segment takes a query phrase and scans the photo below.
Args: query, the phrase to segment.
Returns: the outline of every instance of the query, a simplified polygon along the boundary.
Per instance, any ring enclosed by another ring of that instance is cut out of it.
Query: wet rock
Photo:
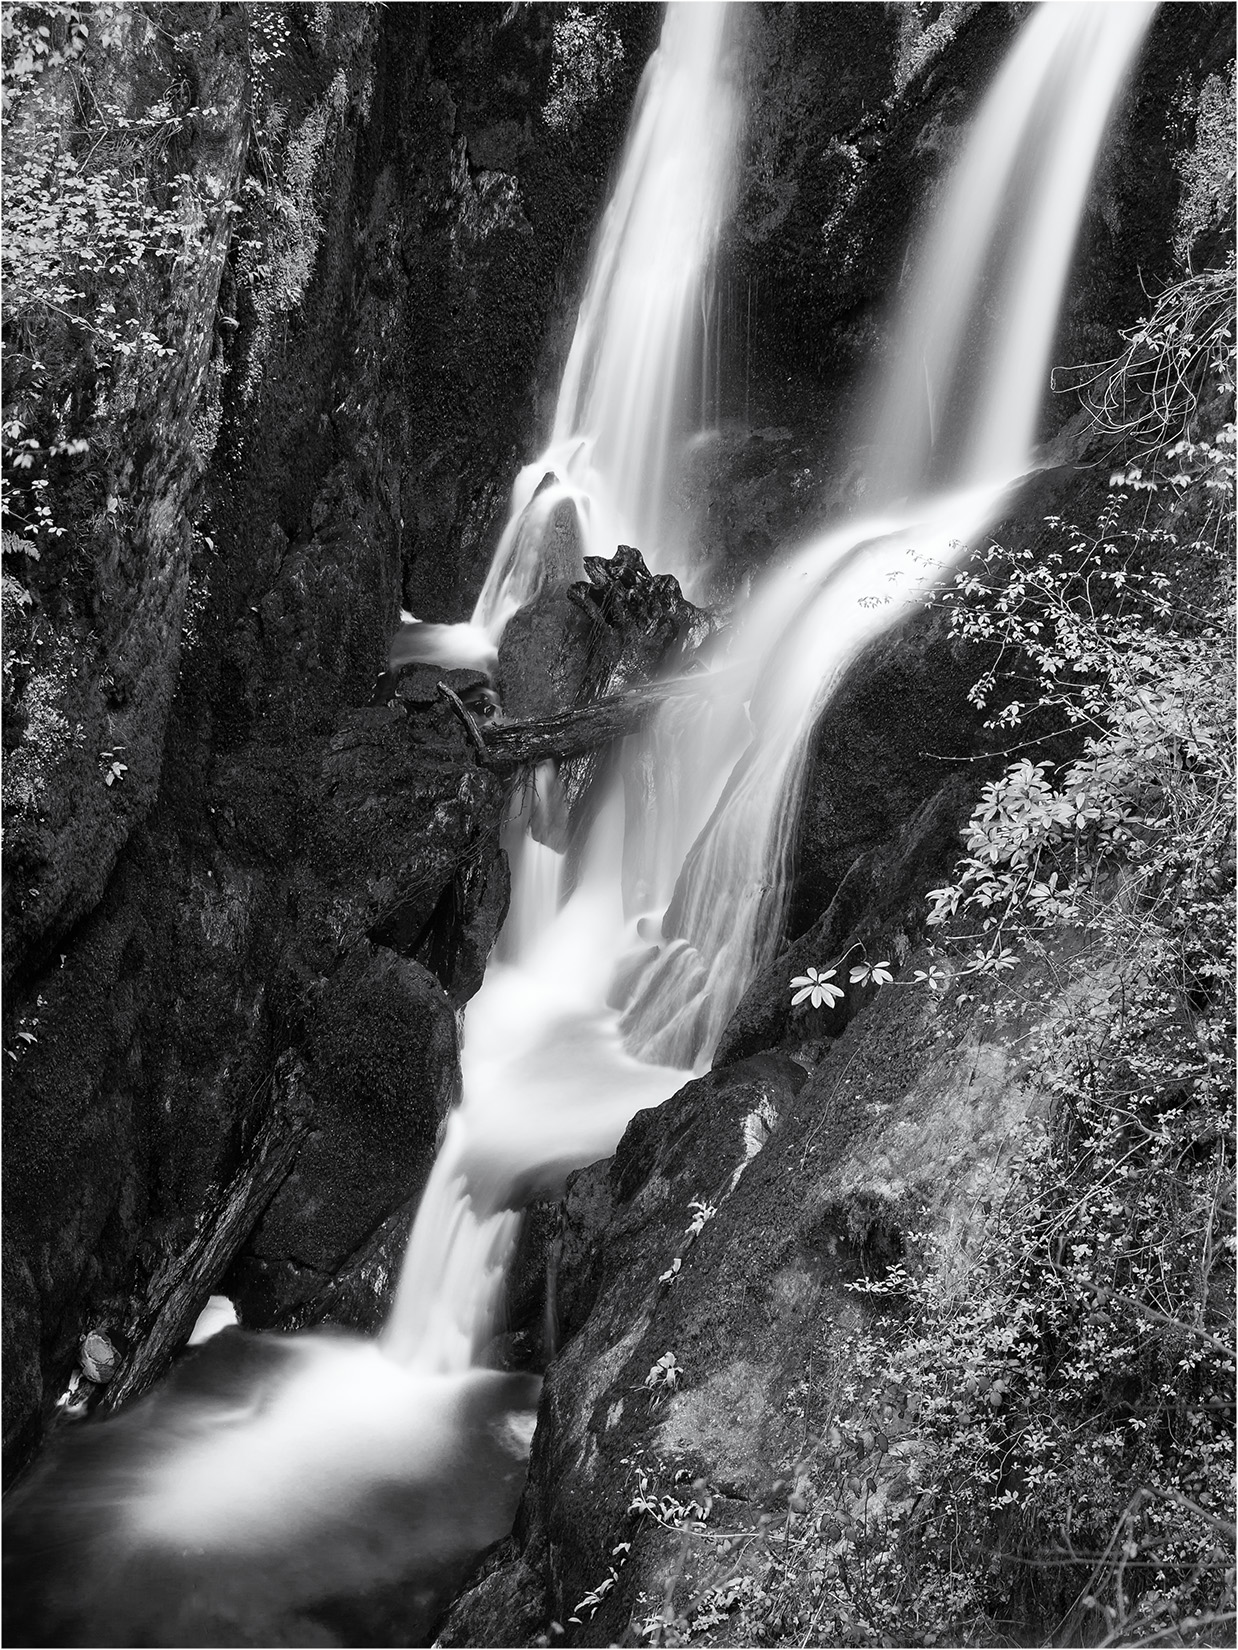
[[[361,946],[350,953],[315,993],[301,1081],[308,1099],[310,1136],[234,1265],[226,1287],[244,1324],[257,1328],[279,1321],[321,1293],[333,1275],[344,1270],[379,1226],[417,1195],[428,1173],[440,1121],[457,1094],[458,1074],[455,1014],[445,994],[426,969],[389,951]]]
[[[394,707],[351,712],[342,717],[322,761],[323,793],[317,806],[309,852],[315,875],[337,901],[346,901],[349,925],[371,932],[375,939],[411,956],[419,944],[444,888],[464,866],[487,868],[496,854],[504,787],[498,777],[476,766],[462,729],[441,701],[410,718]]]
[[[585,558],[586,579],[566,588],[548,589],[516,613],[507,626],[500,649],[499,680],[504,710],[513,717],[542,716],[563,712],[682,667],[711,635],[713,619],[685,598],[677,580],[671,575],[651,575],[638,549],[621,545],[613,558]],[[613,758],[610,746],[563,761],[557,772],[568,824],[559,837],[572,867],[604,789],[600,781]]]
[[[790,937],[798,936],[823,912],[859,854],[895,834],[953,773],[969,769],[976,788],[986,776],[974,758],[987,748],[980,718],[967,693],[980,672],[979,650],[954,643],[942,614],[924,614],[880,638],[850,667],[815,727],[809,748],[794,850],[786,929]]]
[[[856,472],[838,473],[825,454],[819,439],[783,426],[748,428],[738,425],[710,432],[696,441],[686,456],[680,487],[693,563],[699,568],[708,603],[728,605],[744,598],[752,582],[778,556],[807,541],[828,517],[855,503]]]
[[[596,671],[597,651],[606,646],[608,638],[592,617],[580,607],[568,588],[547,589],[517,611],[507,623],[499,651],[498,678],[500,695],[507,715],[522,719],[559,713],[575,706],[588,698],[587,684]]]
[[[868,993],[847,985],[845,959],[864,955],[873,960],[906,947],[923,926],[925,895],[959,855],[959,833],[975,797],[971,779],[957,776],[920,808],[899,832],[855,860],[818,920],[779,954],[750,984],[723,1031],[714,1056],[715,1069],[810,1032],[815,1037],[837,1038]],[[846,996],[826,1009],[792,1008],[790,981],[810,967],[838,967],[838,978],[846,988]]]
[[[460,1007],[480,988],[484,973],[508,912],[512,878],[505,853],[494,856],[465,860],[445,886],[426,928],[418,955]]]
[[[94,1329],[83,1338],[79,1353],[79,1360],[83,1374],[91,1381],[101,1385],[112,1380],[118,1365],[118,1355],[108,1336]]]
[[[506,714],[521,718],[555,714],[648,679],[686,660],[711,632],[709,616],[685,599],[675,577],[650,574],[639,550],[621,545],[612,559],[588,557],[583,566],[588,577],[565,588],[548,589],[516,613],[509,622],[500,647],[499,682]]]
[[[483,1562],[479,1572],[453,1604],[445,1621],[439,1626],[435,1642],[445,1647],[492,1645],[521,1646],[538,1642],[550,1617],[550,1599],[542,1576],[525,1562],[511,1539],[500,1543]]]

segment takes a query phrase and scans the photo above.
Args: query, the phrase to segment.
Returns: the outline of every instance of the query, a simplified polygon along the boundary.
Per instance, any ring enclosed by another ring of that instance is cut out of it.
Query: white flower
[[[814,1008],[824,1004],[831,1005],[846,995],[842,987],[828,983],[835,975],[835,969],[823,971],[810,967],[803,976],[794,977],[790,983],[793,994],[791,1001],[793,1007],[809,998]]]

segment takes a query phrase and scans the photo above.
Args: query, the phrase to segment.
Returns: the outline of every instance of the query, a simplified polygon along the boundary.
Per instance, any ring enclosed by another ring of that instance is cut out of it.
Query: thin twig
[[[479,757],[484,761],[489,757],[488,749],[473,717],[458,695],[443,681],[438,681],[437,686],[437,694],[446,701],[461,722],[470,741]]]

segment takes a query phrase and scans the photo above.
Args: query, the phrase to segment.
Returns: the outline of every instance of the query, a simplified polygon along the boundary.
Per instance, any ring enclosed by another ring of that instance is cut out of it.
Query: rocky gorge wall
[[[131,368],[129,423],[119,426],[89,359],[77,395],[96,409],[91,456],[57,479],[67,530],[28,556],[7,537],[6,682],[6,1438],[19,1462],[74,1366],[81,1334],[104,1329],[127,1364],[145,1344],[172,1347],[226,1268],[246,1322],[286,1322],[325,1310],[370,1322],[458,1080],[455,1010],[476,985],[507,900],[497,832],[502,792],[435,695],[367,709],[401,607],[458,618],[473,599],[514,471],[535,438],[540,383],[553,380],[587,246],[657,19],[640,7],[566,40],[550,7],[142,7],[100,11],[87,55],[49,71],[39,99],[73,76],[117,119],[137,119],[170,84],[207,115],[181,118],[169,162],[189,172],[211,232],[163,290],[157,320],[178,365]]]
[[[105,556],[84,553],[84,529],[28,570],[5,750],[18,754],[51,681],[65,725],[85,729],[69,768],[34,770],[34,795],[9,799],[6,886],[6,1437],[11,1468],[28,1456],[88,1328],[105,1328],[127,1359],[170,1352],[221,1279],[256,1327],[333,1320],[373,1327],[458,1074],[456,1010],[475,987],[507,902],[497,828],[504,793],[425,680],[409,674],[394,703],[369,703],[401,604],[430,619],[467,616],[518,464],[536,446],[595,220],[658,19],[655,7],[151,7],[150,73],[177,70],[221,116],[188,150],[239,211],[183,299],[187,366],[134,401],[156,438],[123,442],[105,487]],[[633,1126],[613,1161],[577,1176],[562,1204],[533,1212],[511,1320],[521,1330],[541,1320],[548,1251],[557,1267],[561,1351],[551,1368],[519,1527],[448,1623],[444,1643],[534,1642],[606,1576],[642,1451],[704,1476],[738,1509],[779,1505],[769,1465],[796,1455],[797,1387],[858,1315],[843,1285],[897,1243],[873,1200],[879,1182],[933,1183],[941,1222],[986,1194],[978,1164],[1034,1102],[1008,1026],[908,995],[880,997],[843,1039],[858,993],[833,1017],[790,1016],[788,976],[857,944],[915,962],[924,893],[948,862],[985,767],[967,692],[979,661],[927,618],[860,661],[817,730],[786,952],[741,1004],[712,1073]],[[855,490],[842,436],[861,366],[880,345],[912,218],[924,208],[1022,6],[744,7],[750,84],[761,101],[744,150],[737,224],[722,263],[732,294],[730,427],[700,452],[684,498],[723,564],[720,597]],[[1206,86],[1227,84],[1233,22],[1220,6],[1165,8],[1095,195],[1058,359],[1104,356],[1140,311],[1139,280],[1224,232],[1224,190],[1191,163]],[[702,1592],[714,1573],[656,1526],[579,1640],[607,1643],[637,1611]],[[653,1405],[644,1377],[673,1346],[685,1387]],[[685,1245],[694,1196],[719,1212]],[[93,633],[84,664],[55,665]]]

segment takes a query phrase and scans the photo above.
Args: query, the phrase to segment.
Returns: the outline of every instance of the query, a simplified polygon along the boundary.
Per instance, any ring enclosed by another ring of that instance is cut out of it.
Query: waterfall
[[[861,647],[920,601],[1029,466],[1060,303],[1093,165],[1116,97],[1152,14],[1147,5],[1103,4],[1038,7],[987,94],[937,214],[905,304],[890,373],[872,397],[879,413],[867,463],[870,495],[904,501],[809,544],[761,582],[703,707],[673,706],[646,741],[630,741],[628,770],[649,761],[669,780],[655,787],[655,817],[634,819],[625,897],[621,776],[593,832],[587,877],[527,946],[493,963],[465,1018],[463,1103],[426,1195],[386,1339],[393,1354],[439,1369],[464,1368],[489,1331],[516,1222],[502,1208],[611,1147],[631,1113],[671,1093],[685,1070],[702,1069],[749,980],[778,947],[806,744],[826,697]],[[665,490],[674,398],[681,393],[682,333],[703,314],[701,282],[725,193],[724,178],[699,172],[722,128],[733,139],[734,113],[719,116],[706,82],[721,75],[722,7],[671,7],[660,52],[649,70],[620,181],[603,226],[558,404],[553,447],[520,478],[509,523],[474,618],[499,632],[511,605],[566,568],[543,550],[546,524],[569,496],[581,522],[653,521]],[[550,850],[516,859],[515,903],[529,904],[526,881]],[[555,454],[567,455],[571,485],[540,482]],[[473,1295],[462,1284],[461,1254],[475,1254]],[[665,235],[677,258],[668,272],[657,239]]]
[[[988,92],[942,203],[934,210],[917,278],[902,311],[877,405],[868,467],[871,495],[887,499],[1015,476],[1026,466],[1034,442],[1053,338],[1076,235],[1096,159],[1113,106],[1155,8],[1121,0],[1111,3],[1038,6]]]
[[[1064,287],[1092,171],[1111,111],[1153,13],[1150,5],[1042,5],[1032,15],[986,97],[936,215],[896,335],[890,371],[874,397],[878,412],[866,466],[869,498],[893,500],[880,514],[814,541],[766,578],[744,617],[729,680],[717,690],[716,712],[733,720],[746,702],[756,733],[703,837],[694,844],[668,914],[663,945],[632,984],[623,1024],[627,1045],[641,1056],[691,1068],[707,1058],[750,979],[771,959],[779,943],[798,798],[810,732],[834,684],[865,644],[916,605],[993,518],[1010,487],[1028,469]]]
[[[684,851],[708,813],[662,809],[647,833],[626,831],[621,778],[600,809],[570,899],[558,909],[562,856],[531,839],[518,816],[504,839],[512,869],[512,909],[500,948],[466,1014],[462,1057],[463,1101],[453,1117],[421,1205],[384,1341],[391,1354],[413,1367],[442,1372],[467,1370],[493,1329],[518,1220],[507,1207],[561,1183],[565,1173],[610,1151],[635,1110],[664,1100],[683,1080],[679,1068],[637,1059],[625,1049],[610,996],[614,964],[637,936],[625,912],[622,869],[625,853],[641,862],[634,874],[665,898]],[[704,410],[697,399],[711,258],[729,200],[738,117],[728,58],[728,6],[716,2],[669,6],[659,46],[644,75],[616,186],[601,224],[546,451],[518,476],[505,529],[473,615],[473,632],[496,644],[510,615],[545,584],[582,577],[584,553],[610,556],[625,537],[642,546],[655,569],[675,564],[667,545],[668,499],[678,444]],[[729,765],[715,760],[713,792],[701,766],[714,748],[708,737],[697,745],[695,796],[713,800]],[[673,773],[681,742],[664,740],[652,758],[660,773]]]
[[[669,5],[660,44],[645,73],[617,182],[596,238],[592,263],[557,401],[549,447],[516,479],[509,519],[473,614],[473,624],[493,637],[543,583],[581,575],[581,554],[610,556],[621,541],[640,546],[651,569],[688,576],[674,541],[669,493],[677,447],[697,419],[709,417],[701,365],[706,352],[712,257],[729,206],[740,113],[728,55],[731,7],[714,2]]]
[[[873,392],[867,467],[870,519],[830,530],[765,576],[699,702],[677,701],[626,752],[627,770],[601,799],[567,897],[561,857],[528,834],[537,785],[522,797],[505,831],[514,884],[510,919],[463,1024],[463,1099],[451,1116],[416,1219],[390,1320],[379,1345],[339,1336],[252,1337],[269,1363],[259,1382],[220,1381],[218,1395],[120,1416],[112,1436],[153,1432],[117,1470],[116,1554],[105,1544],[106,1571],[125,1579],[123,1538],[228,1555],[227,1568],[270,1588],[269,1550],[298,1543],[309,1525],[332,1533],[303,1560],[294,1587],[342,1595],[381,1548],[396,1575],[414,1547],[442,1569],[444,1507],[450,1505],[458,1551],[473,1554],[509,1526],[529,1437],[510,1418],[532,1404],[528,1385],[483,1369],[524,1204],[614,1148],[627,1122],[705,1066],[745,986],[779,944],[790,850],[807,741],[828,694],[858,650],[907,611],[991,519],[1029,465],[1056,321],[1090,175],[1112,107],[1153,12],[1150,4],[1043,5],[1033,12],[987,96],[949,181],[896,326],[889,368]],[[471,627],[423,627],[400,638],[406,659],[463,641],[490,660],[508,616],[547,581],[573,577],[582,556],[634,541],[654,566],[683,575],[671,523],[677,445],[718,394],[706,366],[713,252],[727,210],[738,121],[728,40],[731,7],[673,4],[641,89],[633,130],[600,232],[547,451],[524,471]],[[398,1487],[417,1531],[383,1513]]]

